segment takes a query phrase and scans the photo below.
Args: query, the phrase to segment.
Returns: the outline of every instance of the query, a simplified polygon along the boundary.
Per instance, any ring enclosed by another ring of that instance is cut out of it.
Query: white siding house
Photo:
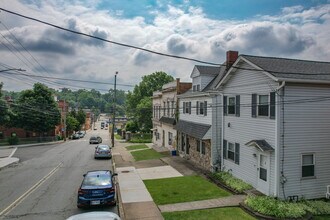
[[[172,151],[175,147],[175,142],[177,135],[177,131],[173,128],[176,123],[177,111],[177,95],[182,93],[186,91],[191,88],[191,83],[180,82],[180,79],[176,79],[175,81],[168,83],[163,86],[161,91],[157,91],[153,93],[153,130],[153,144],[160,147],[165,147]]]
[[[295,196],[306,199],[325,197],[326,185],[330,185],[330,67],[330,63],[276,58],[241,55],[217,85],[218,90],[222,95],[222,108],[218,110],[222,116],[222,133],[216,134],[222,138],[222,158],[221,165],[222,169],[247,182],[264,194],[282,198],[289,198]]]

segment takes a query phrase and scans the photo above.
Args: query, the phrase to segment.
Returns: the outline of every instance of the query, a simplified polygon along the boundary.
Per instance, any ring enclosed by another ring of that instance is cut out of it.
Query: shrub
[[[313,214],[314,215],[326,215],[330,214],[330,203],[328,202],[323,201],[319,200],[310,200],[308,201],[304,201],[300,202],[304,205],[305,210]]]
[[[252,189],[252,187],[250,184],[246,183],[243,181],[237,178],[233,177],[230,173],[226,172],[220,172],[212,174],[213,177],[219,180],[224,183],[231,188],[240,193],[244,192],[246,190]]]
[[[273,216],[279,218],[299,218],[303,217],[306,213],[306,211],[304,207],[305,206],[300,203],[292,203],[285,201],[278,200],[272,197],[262,196],[248,196],[246,200],[245,199],[245,204],[255,211],[261,214],[263,214],[269,216]]]
[[[17,145],[19,141],[19,140],[17,136],[12,136],[8,138],[8,143],[11,145]]]

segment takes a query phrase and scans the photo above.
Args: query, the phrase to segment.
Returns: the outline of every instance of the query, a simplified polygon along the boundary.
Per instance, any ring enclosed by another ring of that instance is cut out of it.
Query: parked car
[[[72,135],[72,139],[79,139],[80,137],[81,136],[77,133],[76,133]]]
[[[97,128],[98,127],[94,126],[94,130],[97,130]]]
[[[77,208],[81,208],[93,206],[110,205],[115,205],[116,201],[115,186],[113,182],[113,177],[117,175],[116,173],[112,174],[111,170],[98,170],[94,171],[90,171],[84,174],[84,178],[80,187],[79,186],[77,201]]]
[[[83,131],[79,131],[78,133],[81,139],[82,138],[85,136],[85,132]]]
[[[93,212],[88,212],[74,215],[66,219],[69,220],[121,220],[119,216],[116,214],[112,212],[102,211],[91,211]]]
[[[91,136],[89,140],[89,143],[92,144],[97,144],[101,143],[99,137],[97,136]]]
[[[111,160],[112,156],[111,149],[108,145],[99,145],[95,147],[95,151],[94,156],[95,160],[97,158],[110,158]]]

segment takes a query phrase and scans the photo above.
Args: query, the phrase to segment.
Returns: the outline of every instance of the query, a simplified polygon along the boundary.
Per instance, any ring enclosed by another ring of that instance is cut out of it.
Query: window
[[[190,114],[191,112],[191,102],[183,102],[183,114]]]
[[[161,106],[158,106],[158,118],[160,118],[161,112]]]
[[[168,132],[168,144],[171,145],[172,145],[173,135],[171,132]]]
[[[174,117],[175,110],[174,101],[171,101],[171,117]]]
[[[229,97],[228,100],[228,114],[230,114],[234,115],[235,113],[235,97]]]
[[[200,140],[196,140],[197,152],[200,152],[201,148],[201,141]]]
[[[258,116],[268,116],[269,114],[269,110],[268,97],[270,96],[266,95],[259,95],[258,102]]]
[[[204,156],[205,154],[206,143],[202,141],[201,140],[202,144],[202,148],[201,152]]]
[[[165,116],[166,110],[166,104],[164,100],[163,105],[163,116]]]
[[[268,95],[262,95],[252,94],[251,112],[253,118],[256,118],[257,116],[268,117],[271,119],[275,119],[276,109],[276,93],[274,92],[272,92]]]
[[[302,155],[302,177],[314,177],[315,175],[315,161],[314,154],[305,154],[307,155]]]
[[[228,143],[228,156],[227,154],[228,159],[230,159],[234,161],[235,157],[235,153],[234,144],[232,143]]]
[[[197,89],[196,87],[197,91],[200,91],[200,85],[197,85]]]
[[[170,103],[171,102],[167,101],[167,116],[170,116]]]
[[[194,85],[193,88],[193,92],[197,91],[196,90],[196,85]]]
[[[199,102],[199,114],[204,115],[204,103],[203,102]]]
[[[239,164],[240,156],[240,147],[239,143],[231,143],[226,141],[228,140],[223,140],[223,157],[224,159],[228,159],[233,161],[237,164]]]

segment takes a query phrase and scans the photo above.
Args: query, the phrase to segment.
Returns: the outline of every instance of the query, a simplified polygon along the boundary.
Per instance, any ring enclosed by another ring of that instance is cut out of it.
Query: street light
[[[115,109],[116,103],[116,80],[118,72],[119,71],[116,71],[115,76],[114,90],[114,94],[113,107],[113,125],[111,139],[112,137],[112,147],[114,147],[114,137],[115,121],[115,113],[116,107]]]

